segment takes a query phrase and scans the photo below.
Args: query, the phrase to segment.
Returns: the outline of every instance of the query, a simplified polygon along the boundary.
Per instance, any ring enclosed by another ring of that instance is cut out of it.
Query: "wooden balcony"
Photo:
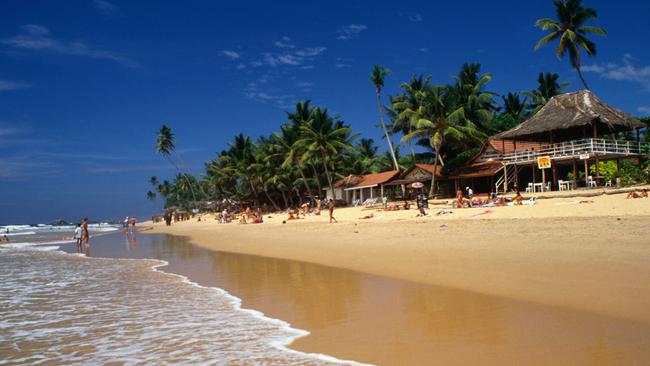
[[[650,144],[633,141],[621,141],[592,138],[554,144],[541,145],[541,148],[537,150],[532,149],[504,154],[487,154],[480,157],[477,161],[497,161],[507,164],[511,164],[522,165],[536,163],[538,157],[548,156],[553,160],[568,160],[579,159],[583,160],[596,158],[603,159],[613,159],[637,157],[650,157]]]

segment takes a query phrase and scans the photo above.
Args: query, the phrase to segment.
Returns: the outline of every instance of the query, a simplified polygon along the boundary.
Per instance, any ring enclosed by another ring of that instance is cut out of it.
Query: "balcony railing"
[[[488,154],[481,156],[479,161],[500,161],[504,163],[515,163],[519,164],[524,163],[535,162],[538,157],[549,156],[553,159],[591,158],[595,156],[602,157],[617,157],[646,155],[650,155],[650,144],[633,141],[622,141],[592,138],[554,144],[542,144],[540,149],[531,149],[504,154]]]

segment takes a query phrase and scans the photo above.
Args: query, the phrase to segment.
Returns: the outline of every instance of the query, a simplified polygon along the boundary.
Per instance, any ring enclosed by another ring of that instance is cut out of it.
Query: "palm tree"
[[[524,95],[532,100],[529,104],[532,114],[536,113],[542,107],[554,96],[561,94],[565,88],[569,85],[569,82],[563,82],[561,83],[558,81],[560,76],[556,73],[539,73],[537,80],[538,84],[537,88],[529,92],[524,93]]]
[[[175,134],[172,133],[171,126],[163,125],[159,131],[157,137],[156,152],[166,158],[177,170],[180,174],[181,170],[172,158],[172,155],[175,151]],[[189,188],[191,192],[193,201],[196,202],[196,197],[193,189],[188,180],[187,182],[188,177],[185,175],[183,175]]]
[[[336,121],[328,115],[327,109],[322,109],[317,107],[312,110],[310,123],[300,126],[301,134],[301,138],[296,142],[298,146],[302,147],[305,152],[301,158],[308,159],[317,156],[321,158],[323,166],[331,193],[334,194],[332,175],[328,166],[332,157],[337,156],[340,152],[351,148],[349,143],[351,130],[349,127],[344,125],[342,121]]]
[[[463,107],[465,119],[472,121],[478,127],[485,131],[489,131],[489,124],[492,120],[494,116],[494,112],[498,109],[498,104],[494,99],[498,94],[484,90],[486,85],[492,78],[491,72],[480,75],[481,64],[475,63],[464,63],[461,67],[458,75],[454,77],[455,83],[451,91],[453,97],[457,99],[456,103]]]
[[[412,109],[408,103],[394,107],[400,111],[400,118],[408,119],[412,125],[412,131],[401,138],[405,141],[427,138],[431,148],[436,152],[429,196],[434,196],[436,173],[439,162],[444,163],[442,157],[442,151],[448,141],[454,141],[460,144],[467,140],[480,141],[484,136],[472,121],[467,119],[463,106],[457,103],[453,88],[442,86],[435,86],[427,89],[419,98],[416,109]]]
[[[399,119],[399,112],[392,107],[398,103],[406,102],[413,106],[417,105],[418,99],[424,91],[426,89],[430,87],[430,77],[425,78],[421,75],[419,76],[413,76],[408,83],[402,83],[401,86],[403,93],[394,97],[390,98],[390,105],[387,109],[392,122],[391,128],[394,133],[400,132],[405,135],[411,132],[411,125],[409,119]],[[411,151],[412,159],[415,159],[416,154],[410,142],[406,144]]]
[[[313,204],[314,201],[314,196],[308,183],[308,181],[304,172],[304,163],[301,157],[302,153],[300,147],[296,142],[299,140],[300,132],[298,125],[292,125],[286,124],[281,126],[281,133],[273,133],[273,137],[275,141],[274,150],[277,155],[284,158],[281,163],[281,168],[287,169],[291,166],[295,167],[299,173],[303,184]]]
[[[526,102],[527,98],[521,99],[519,93],[515,93],[509,92],[506,96],[502,96],[503,102],[504,113],[510,115],[517,123],[521,122],[525,118],[527,106]]]
[[[580,51],[581,47],[588,56],[596,56],[596,44],[585,36],[589,34],[606,35],[606,31],[602,27],[588,26],[584,25],[588,20],[597,18],[597,12],[591,8],[586,8],[582,6],[582,0],[554,0],[554,4],[558,20],[544,18],[538,19],[534,25],[544,31],[550,30],[550,33],[545,36],[538,41],[535,47],[537,49],[544,45],[556,40],[560,40],[556,49],[556,55],[560,59],[568,52],[572,67],[575,68],[583,84],[587,90],[590,90],[584,78],[580,69],[581,62]]]
[[[379,65],[375,65],[372,70],[370,80],[375,87],[377,102],[378,107],[380,116],[380,122],[386,138],[388,144],[389,150],[391,153],[395,169],[395,170],[399,170],[399,165],[396,158],[393,147],[392,141],[385,123],[384,118],[384,111],[383,104],[381,101],[381,91],[384,85],[384,80],[386,75],[390,74],[390,70],[386,69]]]

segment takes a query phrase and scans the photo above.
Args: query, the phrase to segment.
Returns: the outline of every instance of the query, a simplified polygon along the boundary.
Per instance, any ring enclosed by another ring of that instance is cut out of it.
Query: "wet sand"
[[[106,236],[92,246],[92,256],[155,258],[167,260],[170,264],[161,270],[184,275],[202,285],[219,287],[242,299],[242,306],[262,311],[268,316],[288,321],[293,327],[308,330],[311,334],[294,342],[291,347],[301,351],[328,354],[339,358],[384,365],[453,365],[480,364],[496,365],[513,364],[541,365],[554,364],[598,365],[617,364],[647,364],[650,360],[650,324],[636,320],[628,320],[587,311],[579,311],[557,306],[549,306],[497,296],[391,278],[299,261],[209,250],[190,244],[186,239],[165,235],[137,235],[137,242],[118,234]]]

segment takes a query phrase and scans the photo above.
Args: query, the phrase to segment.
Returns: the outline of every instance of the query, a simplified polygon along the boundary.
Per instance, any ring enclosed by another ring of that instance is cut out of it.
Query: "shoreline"
[[[484,208],[453,210],[454,214],[413,219],[416,210],[376,213],[372,220],[359,220],[366,212],[359,208],[336,209],[335,215],[342,223],[329,225],[325,216],[292,221],[285,225],[280,223],[283,216],[275,214],[262,225],[217,224],[210,216],[204,216],[201,222],[191,221],[174,223],[170,228],[158,223],[147,233],[164,233],[187,237],[194,245],[213,250],[301,261],[420,283],[589,312],[631,320],[650,323],[650,270],[647,265],[650,258],[650,247],[645,230],[650,213],[650,200],[641,199],[622,201],[623,196],[594,197],[592,204],[573,204],[565,199],[547,199],[535,206],[489,208],[490,214],[475,216],[485,212]]]

